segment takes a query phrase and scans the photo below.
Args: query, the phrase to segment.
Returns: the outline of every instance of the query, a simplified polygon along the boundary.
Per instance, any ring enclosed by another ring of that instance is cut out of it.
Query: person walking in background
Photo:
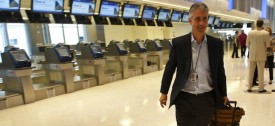
[[[176,120],[178,126],[207,126],[210,122],[216,107],[223,107],[228,101],[227,95],[226,80],[223,57],[224,56],[223,43],[220,39],[215,38],[205,34],[205,31],[208,25],[208,14],[209,10],[206,4],[202,3],[195,3],[190,7],[189,14],[189,22],[192,27],[191,33],[172,39],[172,47],[170,52],[169,59],[167,63],[163,74],[160,91],[161,95],[159,99],[160,104],[163,108],[167,102],[167,96],[174,73],[176,72],[176,77],[173,86],[171,94],[169,107],[175,104],[176,112]]]
[[[241,57],[245,57],[246,45],[246,40],[247,36],[244,32],[244,30],[241,30],[241,34],[239,36],[239,40],[241,48]]]
[[[239,36],[239,32],[237,31],[236,30],[233,42],[233,50],[231,58],[232,57],[233,59],[235,54],[235,58],[239,58],[238,54],[238,50]]]
[[[272,41],[273,37],[272,36],[272,30],[269,26],[268,28],[267,26],[266,31],[270,33],[269,34],[270,47],[267,48],[267,62],[269,70],[269,75],[270,81],[269,79],[269,84],[272,84],[273,76],[273,70],[274,64],[273,60],[274,60],[273,48],[272,43],[273,45]]]
[[[263,20],[259,19],[258,19],[256,24],[257,28],[249,32],[246,43],[250,53],[249,56],[250,65],[249,72],[248,87],[247,91],[250,92],[252,91],[252,82],[255,69],[256,65],[257,67],[258,72],[259,88],[259,93],[267,92],[266,91],[264,88],[264,83],[263,85],[264,77],[264,69],[266,58],[266,48],[270,46],[269,33],[266,31],[262,29],[263,25]]]

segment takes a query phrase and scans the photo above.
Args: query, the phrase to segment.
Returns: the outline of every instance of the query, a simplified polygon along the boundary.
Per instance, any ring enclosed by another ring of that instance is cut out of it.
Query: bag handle
[[[232,126],[235,120],[236,112],[237,101],[228,101],[225,106],[231,108],[232,108],[232,105],[230,104],[234,104],[233,111],[232,124]],[[216,119],[215,123],[216,121],[215,126],[217,126],[217,112],[215,108],[215,121]]]

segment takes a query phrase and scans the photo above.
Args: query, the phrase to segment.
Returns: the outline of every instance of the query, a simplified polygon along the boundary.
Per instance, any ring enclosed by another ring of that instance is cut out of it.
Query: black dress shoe
[[[275,92],[275,88],[274,90],[271,91],[274,92]]]
[[[263,93],[268,91],[264,90],[266,89],[259,91],[259,93]]]
[[[235,58],[239,58],[241,57],[237,57]]]
[[[252,90],[250,89],[248,89],[247,92],[252,92]]]

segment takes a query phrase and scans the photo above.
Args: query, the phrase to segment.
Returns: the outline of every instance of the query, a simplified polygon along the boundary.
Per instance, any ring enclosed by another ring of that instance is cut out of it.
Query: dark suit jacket
[[[160,92],[164,94],[168,93],[175,70],[176,70],[176,76],[172,89],[170,100],[170,107],[173,105],[177,96],[183,88],[187,81],[190,73],[191,65],[192,54],[191,51],[191,33],[189,33],[189,34],[175,38],[172,41],[172,47],[170,51],[169,59],[166,65],[163,76],[162,81],[161,88]],[[211,77],[213,81],[214,91],[214,97],[216,102],[216,106],[218,107],[222,107],[223,105],[223,97],[228,95],[227,94],[226,83],[226,79],[224,67],[223,56],[224,52],[223,51],[223,41],[221,41],[221,40],[208,35],[206,35],[207,39],[208,51],[209,57],[209,61],[211,73]]]

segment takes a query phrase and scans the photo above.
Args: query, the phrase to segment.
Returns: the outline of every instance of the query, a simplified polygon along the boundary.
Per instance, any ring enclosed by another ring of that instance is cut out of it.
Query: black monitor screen
[[[148,6],[145,6],[143,10],[142,19],[149,20],[154,20],[156,13],[157,9],[156,11],[156,8]]]
[[[181,14],[183,14],[179,11],[176,11],[174,10],[171,17],[171,21],[179,22],[181,18]]]
[[[222,28],[225,28],[226,27],[226,23],[224,21],[221,25]]]
[[[109,1],[103,0],[105,1],[102,1],[100,9],[100,16],[107,17],[118,17],[119,15],[120,3],[116,2]]]
[[[29,60],[29,59],[25,52],[23,51],[11,51],[11,55],[14,57],[15,61],[24,61]]]
[[[220,21],[220,17],[215,17],[214,25],[219,26]]]
[[[121,50],[126,50],[125,46],[123,45],[125,44],[117,44],[117,45],[120,51]]]
[[[143,42],[137,42],[140,48],[145,48],[145,46]]]
[[[99,46],[94,46],[92,45],[90,46],[91,48],[94,53],[99,53],[97,52],[101,53],[102,51]]]
[[[189,14],[188,12],[184,12],[182,15],[182,22],[188,22]]]
[[[60,56],[66,57],[64,56],[70,56],[68,49],[66,47],[64,48],[56,48],[56,49]]]
[[[71,14],[76,15],[93,15],[95,10],[95,1],[93,0],[72,0],[71,13]]]
[[[33,12],[46,13],[63,13],[63,10],[64,0],[32,0],[32,10]]]
[[[165,9],[160,9],[158,15],[158,20],[163,21],[168,21],[170,18],[170,14],[171,10]]]
[[[20,9],[20,0],[0,0],[0,10],[3,11],[19,11]]]
[[[232,28],[233,28],[233,25],[235,24],[231,23],[229,27]]]
[[[230,28],[231,23],[227,23],[226,26],[226,28]]]
[[[128,4],[124,4],[123,14],[123,18],[138,18],[140,11],[140,5]]]
[[[208,24],[211,25],[214,23],[214,16],[211,16],[211,14],[208,18]]]

